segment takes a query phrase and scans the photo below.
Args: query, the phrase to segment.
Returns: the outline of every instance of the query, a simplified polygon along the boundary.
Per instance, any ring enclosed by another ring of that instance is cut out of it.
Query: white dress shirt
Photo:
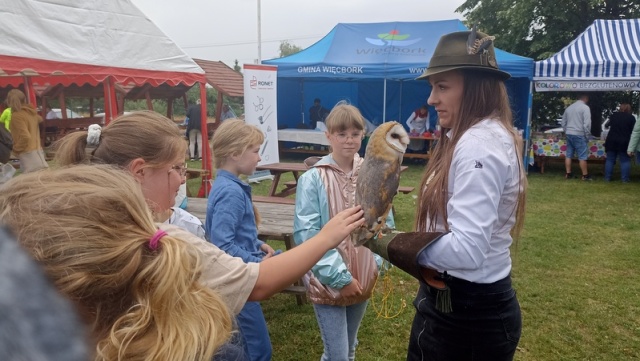
[[[485,119],[468,130],[460,139],[455,149],[451,166],[449,171],[447,213],[450,232],[429,247],[418,256],[420,265],[435,269],[441,272],[445,271],[452,276],[476,283],[492,283],[506,277],[511,269],[510,246],[512,242],[510,231],[514,224],[518,194],[521,186],[517,152],[511,135],[495,120]],[[446,230],[440,218],[435,228],[439,231]]]

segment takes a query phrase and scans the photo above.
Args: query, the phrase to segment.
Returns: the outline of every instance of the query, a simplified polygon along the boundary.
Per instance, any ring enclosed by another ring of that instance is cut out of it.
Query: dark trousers
[[[482,360],[491,361],[512,360],[520,338],[522,325],[520,308],[515,292],[511,286],[511,279],[509,277],[491,284],[477,284],[455,278],[447,282],[451,291],[452,313],[442,313],[435,308],[437,291],[422,282],[414,304],[416,312],[411,330],[407,361],[453,360],[458,361],[478,361]]]

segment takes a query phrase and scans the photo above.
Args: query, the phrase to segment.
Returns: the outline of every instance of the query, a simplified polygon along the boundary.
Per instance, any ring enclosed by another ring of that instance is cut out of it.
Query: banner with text
[[[601,91],[640,91],[640,81],[636,80],[577,80],[573,81],[569,80],[534,80],[535,88],[536,92],[557,91],[573,91],[578,92]]]
[[[244,97],[245,121],[249,124],[254,125],[261,129],[265,136],[265,140],[260,149],[261,165],[275,163],[279,163],[277,123],[277,66],[266,65],[244,64]]]

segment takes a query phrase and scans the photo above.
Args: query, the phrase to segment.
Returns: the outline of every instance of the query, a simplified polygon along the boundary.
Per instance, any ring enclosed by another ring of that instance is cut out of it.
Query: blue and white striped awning
[[[623,20],[597,20],[567,46],[558,53],[547,59],[535,62],[534,80],[538,91],[553,90],[571,90],[575,91],[590,90],[635,90],[640,87],[640,23],[640,19],[627,19]],[[591,82],[595,89],[588,89],[580,86],[581,82]],[[539,90],[539,84],[544,87]],[[560,82],[554,85],[553,81]]]

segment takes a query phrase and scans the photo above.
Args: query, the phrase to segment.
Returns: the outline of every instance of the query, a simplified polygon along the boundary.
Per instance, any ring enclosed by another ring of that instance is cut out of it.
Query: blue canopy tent
[[[459,19],[427,22],[397,22],[350,24],[338,24],[325,37],[305,50],[287,57],[263,61],[263,63],[278,66],[278,127],[283,128],[293,128],[302,122],[308,123],[308,110],[315,98],[321,98],[323,106],[330,108],[340,100],[346,100],[359,108],[367,119],[376,125],[388,120],[397,120],[403,123],[411,113],[425,103],[431,90],[428,81],[414,79],[424,72],[441,36],[451,32],[468,30]],[[533,67],[533,60],[495,49],[499,68],[511,73],[512,77],[507,84],[513,107],[516,127],[523,129],[527,138],[529,133]]]
[[[536,91],[542,92],[549,91],[626,91],[631,90],[640,91],[640,23],[640,19],[625,19],[621,20],[597,20],[568,45],[550,58],[536,62],[534,80]]]

